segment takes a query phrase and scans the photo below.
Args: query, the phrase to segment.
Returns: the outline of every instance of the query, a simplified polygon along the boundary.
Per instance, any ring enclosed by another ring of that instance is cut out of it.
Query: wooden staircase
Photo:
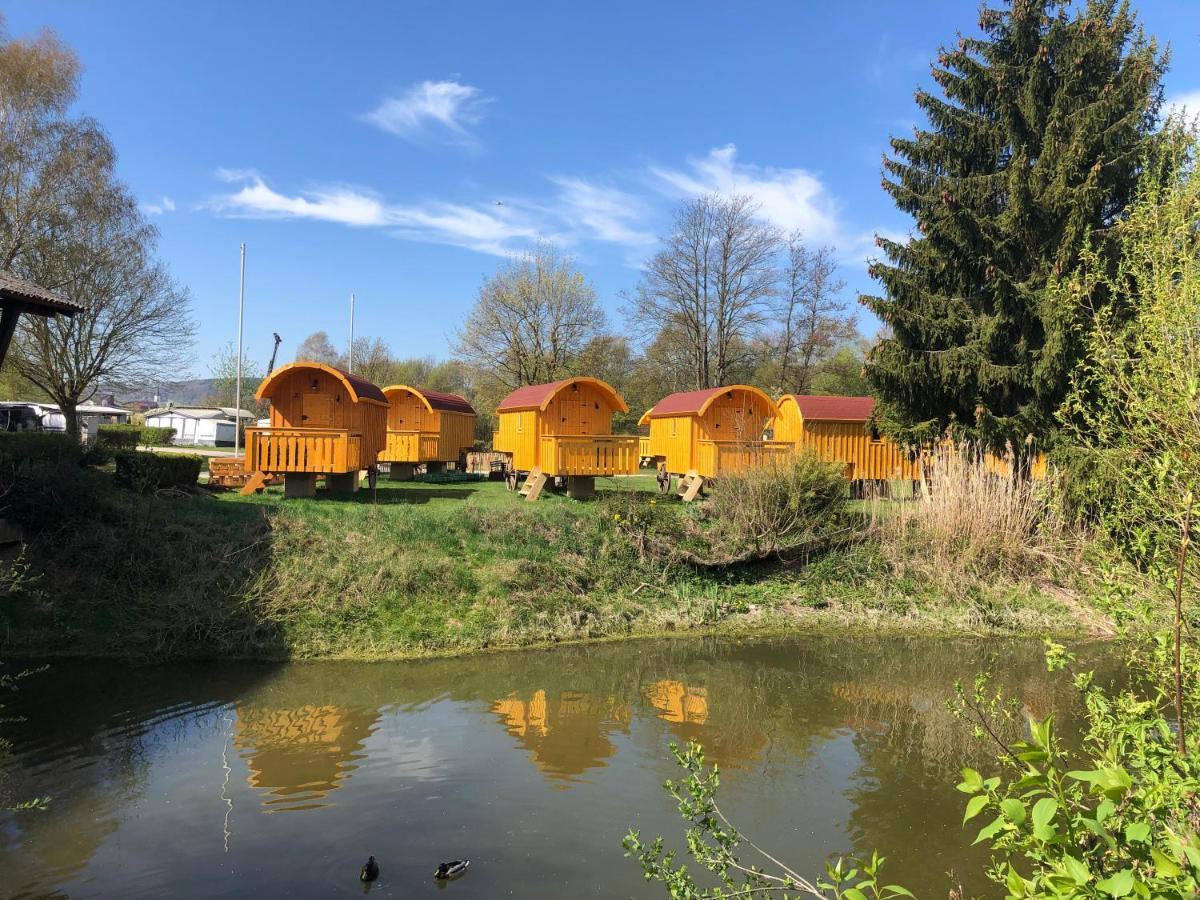
[[[537,500],[547,482],[548,478],[539,467],[536,467],[529,472],[519,492],[524,497],[527,502],[532,502]]]
[[[698,496],[705,482],[704,478],[698,474],[697,470],[689,470],[687,473],[680,477],[677,489],[676,494],[684,502],[691,502]]]

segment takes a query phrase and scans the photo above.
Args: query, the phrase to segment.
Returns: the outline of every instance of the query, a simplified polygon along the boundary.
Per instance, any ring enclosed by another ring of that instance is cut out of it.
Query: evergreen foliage
[[[1112,258],[1110,230],[1131,199],[1157,121],[1165,56],[1144,34],[1127,2],[1092,0],[1078,10],[1062,0],[1013,0],[1006,10],[984,8],[978,22],[983,33],[941,50],[932,73],[944,96],[919,89],[915,100],[930,122],[909,138],[892,138],[893,156],[885,158],[883,187],[917,226],[908,243],[876,238],[888,262],[874,262],[871,271],[886,295],[861,298],[892,331],[868,356],[867,374],[881,401],[881,423],[897,438],[912,442],[928,440],[948,429],[998,450],[1052,437],[1071,373],[1083,354],[1082,340],[1094,308],[1044,290],[1049,280],[1071,273],[1089,243],[1102,258]]]

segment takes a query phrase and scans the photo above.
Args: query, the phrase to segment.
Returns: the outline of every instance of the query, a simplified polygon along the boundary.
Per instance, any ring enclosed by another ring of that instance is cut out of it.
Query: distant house
[[[65,417],[57,404],[41,402],[7,401],[0,403],[0,409],[4,409],[4,415],[0,418],[1,430],[36,430],[63,433],[66,429]],[[101,424],[128,424],[130,416],[129,411],[118,407],[95,404],[80,404],[77,409],[81,440],[87,442],[95,439]]]
[[[151,427],[165,427],[175,429],[174,445],[199,446],[234,447],[237,416],[237,410],[231,407],[183,407],[169,406],[147,411],[144,415],[144,425]],[[240,416],[243,426],[254,423],[255,415],[242,409]]]

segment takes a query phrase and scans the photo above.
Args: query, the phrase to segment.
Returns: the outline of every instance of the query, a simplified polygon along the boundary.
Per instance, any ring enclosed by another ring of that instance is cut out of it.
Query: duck
[[[449,862],[444,862],[440,864],[434,874],[435,879],[444,880],[454,879],[461,876],[467,869],[469,865],[469,860],[457,860]]]
[[[380,871],[379,866],[374,856],[370,855],[368,860],[362,867],[360,871],[360,880],[367,883],[372,882],[378,878]]]

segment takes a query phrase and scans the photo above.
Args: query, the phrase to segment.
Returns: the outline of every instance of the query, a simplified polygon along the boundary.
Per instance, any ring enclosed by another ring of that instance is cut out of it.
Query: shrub
[[[97,445],[112,451],[127,450],[135,450],[141,438],[141,428],[131,425],[110,425],[99,425],[96,441]]]
[[[823,462],[812,452],[790,456],[786,461],[725,476],[715,483],[707,508],[713,520],[712,536],[717,541],[725,542],[732,550],[764,557],[790,546],[822,540],[835,530],[847,497],[847,486],[840,466]]]
[[[203,461],[202,457],[189,455],[169,455],[135,451],[122,451],[115,454],[115,481],[123,487],[141,492],[146,492],[162,488],[188,486],[196,483]]]
[[[173,442],[176,432],[174,428],[168,427],[140,426],[133,426],[140,428],[141,436],[140,441],[143,446],[168,446]]]
[[[30,460],[35,460],[59,464],[78,463],[83,456],[83,449],[77,440],[67,434],[42,432],[0,432],[0,464],[7,466],[17,465]]]

